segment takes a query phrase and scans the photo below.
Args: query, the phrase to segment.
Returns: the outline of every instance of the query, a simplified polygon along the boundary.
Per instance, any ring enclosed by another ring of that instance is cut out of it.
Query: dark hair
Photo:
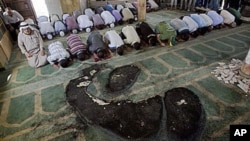
[[[119,55],[123,55],[123,47],[121,46],[122,47],[118,47],[116,50],[118,54]]]
[[[235,19],[236,25],[238,26],[242,24],[242,20],[240,19]]]
[[[137,50],[141,49],[140,48],[140,43],[137,42],[133,44],[133,47]]]
[[[210,32],[213,30],[213,26],[211,25],[207,27],[207,31]]]
[[[105,28],[107,26],[103,25],[96,25],[95,27],[99,30],[101,30]]]
[[[198,37],[199,34],[197,30],[191,33],[190,34],[192,38],[194,38]]]
[[[64,68],[68,67],[69,63],[69,60],[66,58],[61,60],[60,59],[59,63],[62,68]]]
[[[189,39],[189,33],[187,32],[183,32],[185,33],[180,34],[180,38],[185,41],[188,41]]]
[[[219,24],[213,27],[216,29],[221,29],[221,25]]]
[[[123,20],[119,20],[117,23],[120,25],[124,24],[123,23]]]
[[[153,36],[149,38],[149,44],[153,46],[156,46],[157,39],[156,38],[158,37],[155,36]]]
[[[199,28],[198,31],[200,35],[204,35],[207,31],[207,27],[202,27],[204,28]]]
[[[130,24],[132,24],[134,21],[134,19],[129,19],[128,22]]]
[[[98,48],[97,53],[98,58],[104,58],[106,52],[105,49],[99,49]]]
[[[77,59],[80,61],[84,61],[86,59],[85,56],[84,52],[81,52],[77,54]]]

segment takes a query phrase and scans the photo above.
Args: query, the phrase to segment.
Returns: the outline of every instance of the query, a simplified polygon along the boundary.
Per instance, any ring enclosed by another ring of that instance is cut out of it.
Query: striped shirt
[[[48,62],[52,65],[59,62],[60,60],[65,59],[70,57],[70,56],[69,52],[65,49],[63,45],[60,41],[56,41],[56,42],[49,44],[48,48],[49,54],[47,58]]]
[[[85,53],[87,52],[87,48],[86,44],[83,43],[80,36],[76,34],[71,34],[71,35],[67,37],[67,44],[69,45],[70,51],[72,55],[76,55],[80,53]]]

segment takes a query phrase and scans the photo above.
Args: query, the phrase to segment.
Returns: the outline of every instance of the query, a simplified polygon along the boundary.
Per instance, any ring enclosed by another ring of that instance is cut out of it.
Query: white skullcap
[[[86,28],[86,32],[88,33],[92,31],[91,30],[90,28]]]
[[[47,39],[51,40],[53,37],[51,34],[47,34]]]
[[[77,34],[77,30],[75,29],[73,29],[72,32],[73,34]]]
[[[61,37],[65,36],[65,35],[64,31],[60,31],[59,34]]]
[[[112,28],[115,26],[114,23],[111,23],[110,26]]]

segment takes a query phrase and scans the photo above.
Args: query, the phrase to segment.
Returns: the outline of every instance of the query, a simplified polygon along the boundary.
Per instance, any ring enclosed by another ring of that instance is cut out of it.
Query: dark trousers
[[[12,23],[11,25],[14,29],[13,30],[9,30],[13,41],[17,41],[17,34],[16,30],[20,29],[19,28],[20,22],[16,22],[18,23]]]
[[[196,6],[201,7],[207,8],[208,6],[208,0],[196,0]]]

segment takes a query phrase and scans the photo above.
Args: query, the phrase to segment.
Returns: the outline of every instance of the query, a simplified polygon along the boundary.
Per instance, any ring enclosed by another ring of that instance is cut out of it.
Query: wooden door
[[[63,13],[70,13],[70,14],[75,10],[80,10],[80,0],[60,0]]]

